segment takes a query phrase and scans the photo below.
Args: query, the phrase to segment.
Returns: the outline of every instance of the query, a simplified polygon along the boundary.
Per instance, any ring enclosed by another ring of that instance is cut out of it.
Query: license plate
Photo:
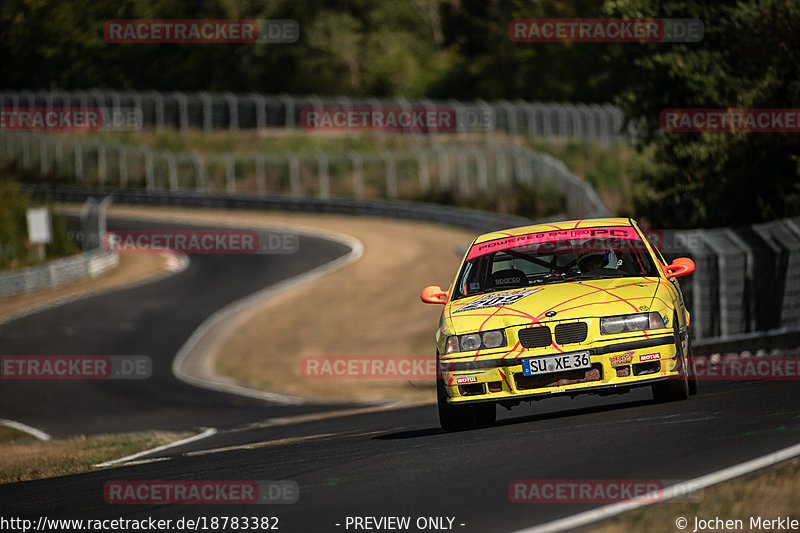
[[[574,370],[591,368],[591,364],[589,352],[574,353],[556,356],[539,357],[531,359],[522,360],[523,374],[527,376]]]

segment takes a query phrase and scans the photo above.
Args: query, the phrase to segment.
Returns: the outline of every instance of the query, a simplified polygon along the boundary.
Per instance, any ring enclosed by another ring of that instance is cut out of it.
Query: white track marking
[[[0,425],[12,428],[30,435],[39,440],[46,442],[52,440],[51,436],[43,431],[19,422],[7,419],[0,419]]]
[[[306,398],[251,388],[239,384],[234,379],[216,374],[210,367],[208,350],[198,349],[201,344],[210,340],[213,329],[240,313],[251,307],[285,292],[315,280],[329,273],[340,269],[361,258],[363,254],[363,244],[355,238],[335,232],[324,230],[312,230],[304,228],[290,230],[298,234],[335,241],[352,248],[349,253],[323,265],[268,287],[251,295],[231,303],[214,313],[197,328],[179,350],[173,361],[172,370],[177,379],[198,387],[288,405],[299,405],[307,402]],[[274,230],[274,226],[264,226],[264,229]]]
[[[135,461],[140,457],[203,439],[211,436],[217,433],[216,428],[208,428],[204,431],[191,437],[146,450],[121,458],[93,465],[93,467],[100,468],[112,466],[117,466],[131,464],[141,464],[147,462],[153,462],[165,460],[169,458],[158,458],[151,460]]]
[[[663,497],[658,501],[648,501],[644,499],[623,501],[573,515],[567,518],[557,520],[528,528],[515,531],[514,533],[552,533],[570,530],[588,525],[626,512],[681,496],[685,496],[687,493],[697,491],[777,464],[800,455],[800,442],[782,450],[687,481],[663,489]]]

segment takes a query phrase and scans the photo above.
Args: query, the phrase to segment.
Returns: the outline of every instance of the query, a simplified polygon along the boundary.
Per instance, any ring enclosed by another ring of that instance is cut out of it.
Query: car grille
[[[556,342],[560,345],[574,343],[580,343],[586,340],[588,328],[586,322],[576,322],[572,323],[566,323],[558,324],[555,328],[555,336]]]
[[[546,327],[536,327],[523,329],[519,330],[518,335],[520,343],[524,348],[535,348],[548,346],[552,344],[550,329]]]

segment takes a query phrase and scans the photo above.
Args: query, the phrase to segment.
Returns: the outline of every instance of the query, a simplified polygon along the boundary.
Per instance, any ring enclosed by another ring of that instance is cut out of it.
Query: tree
[[[650,186],[650,194],[637,205],[637,212],[661,225],[685,227],[738,225],[800,214],[800,183],[797,157],[800,152],[800,138],[797,133],[749,133],[741,132],[665,133],[659,127],[659,113],[666,108],[800,108],[800,4],[781,0],[747,0],[734,4],[675,1],[623,0],[606,2],[610,15],[634,17],[697,17],[705,22],[705,37],[700,43],[670,44],[663,43],[640,45],[627,51],[628,59],[635,67],[617,99],[630,117],[638,117],[642,133],[641,144],[653,143],[657,146],[656,163],[643,177]]]

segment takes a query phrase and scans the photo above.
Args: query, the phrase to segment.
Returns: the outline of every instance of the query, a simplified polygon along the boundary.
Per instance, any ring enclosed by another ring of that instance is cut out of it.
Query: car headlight
[[[607,335],[625,333],[655,329],[661,329],[665,327],[663,319],[659,313],[654,312],[645,313],[622,315],[600,318],[600,334]]]
[[[503,330],[490,330],[492,331],[480,332],[448,337],[446,344],[446,354],[461,352],[472,351],[501,347],[508,345]]]

